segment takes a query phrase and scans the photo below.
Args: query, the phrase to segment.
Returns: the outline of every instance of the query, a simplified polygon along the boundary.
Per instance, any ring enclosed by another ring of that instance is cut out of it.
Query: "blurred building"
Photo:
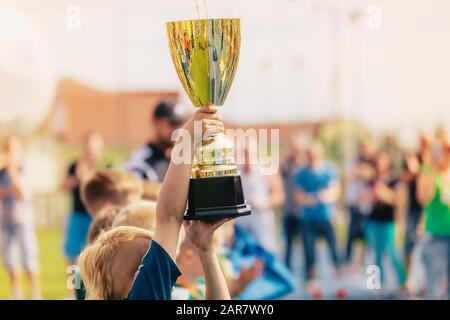
[[[151,126],[151,115],[154,107],[159,101],[164,99],[177,101],[178,92],[172,91],[145,90],[141,91],[106,91],[69,79],[62,79],[58,86],[53,111],[50,117],[52,131],[66,143],[79,143],[86,132],[93,131],[99,132],[104,137],[106,144],[125,144],[133,146],[144,142],[151,136],[153,128]]]

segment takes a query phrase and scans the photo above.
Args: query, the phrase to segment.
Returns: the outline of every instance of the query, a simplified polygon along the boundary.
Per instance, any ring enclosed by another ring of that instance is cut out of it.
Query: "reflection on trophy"
[[[240,47],[240,19],[201,19],[171,22],[167,22],[168,41],[173,62],[180,80],[193,105],[199,107],[209,105],[222,106],[225,100],[232,83],[238,63]],[[209,138],[205,138],[196,148],[188,199],[188,207],[185,219],[200,219],[232,217],[250,214],[250,206],[245,202],[242,190],[241,180],[238,174],[234,156],[233,143],[222,133]]]

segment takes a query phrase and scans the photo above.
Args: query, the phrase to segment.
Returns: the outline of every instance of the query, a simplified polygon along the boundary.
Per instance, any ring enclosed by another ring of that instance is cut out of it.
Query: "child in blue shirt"
[[[80,267],[81,275],[85,284],[88,299],[123,299],[127,298],[133,300],[171,300],[172,289],[180,273],[174,261],[178,243],[179,234],[186,206],[191,172],[191,163],[171,161],[170,165],[159,195],[156,210],[156,228],[154,236],[149,231],[139,228],[126,226],[116,227],[100,235],[95,242],[88,246],[80,256]],[[192,243],[200,260],[205,278],[207,299],[230,299],[226,283],[219,265],[212,241],[214,231],[227,220],[221,220],[211,223],[200,221],[185,223],[186,235]],[[199,141],[194,141],[194,121],[201,121],[203,132],[215,133],[223,131],[223,124],[216,114],[217,108],[210,106],[199,109],[183,128],[190,133],[190,140],[185,142],[186,135],[175,144],[174,150],[183,143],[190,143],[191,159],[193,154],[194,146]]]

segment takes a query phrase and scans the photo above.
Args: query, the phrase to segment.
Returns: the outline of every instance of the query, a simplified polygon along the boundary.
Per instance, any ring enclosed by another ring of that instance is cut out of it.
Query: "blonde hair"
[[[111,170],[102,170],[95,172],[82,183],[81,190],[81,194],[82,200],[90,214],[93,215],[97,214],[105,204],[109,204],[121,206],[128,205],[128,204],[141,198],[143,193],[143,189],[142,182],[131,173]]]
[[[117,296],[113,289],[114,276],[111,271],[116,251],[124,243],[140,237],[152,239],[152,234],[147,230],[140,228],[128,226],[120,226],[105,232],[101,232],[98,238],[84,249],[79,258],[80,271],[86,290],[86,295],[87,299],[96,300],[106,300],[119,299],[124,298]]]
[[[140,200],[125,207],[120,211],[114,219],[112,225],[113,227],[120,226],[133,226],[143,228],[150,231],[154,232],[156,227],[156,202],[148,200]]]
[[[143,193],[142,198],[146,200],[149,200],[156,201],[160,191],[161,187],[162,184],[157,182],[143,181],[142,180],[143,188]]]

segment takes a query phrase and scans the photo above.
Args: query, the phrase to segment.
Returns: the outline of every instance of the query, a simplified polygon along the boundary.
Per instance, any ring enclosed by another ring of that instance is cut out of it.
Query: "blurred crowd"
[[[359,142],[357,154],[349,156],[340,167],[326,158],[323,145],[316,139],[302,145],[294,135],[290,141],[278,175],[261,175],[257,164],[248,162],[248,149],[239,150],[246,160],[239,168],[246,200],[252,207],[252,214],[215,226],[213,244],[230,296],[237,299],[266,299],[281,298],[292,291],[300,283],[311,298],[322,298],[324,294],[319,281],[318,239],[325,239],[333,269],[333,284],[336,298],[348,297],[345,278],[370,266],[377,266],[373,286],[382,291],[386,282],[386,258],[392,264],[396,279],[395,290],[401,297],[448,298],[450,290],[450,140],[445,130],[441,127],[433,134],[421,134],[416,150],[406,150],[390,139],[382,144],[370,139]],[[86,133],[82,155],[69,166],[61,187],[72,195],[72,209],[68,214],[64,234],[63,250],[69,266],[81,265],[81,280],[73,294],[79,299],[89,298],[108,299],[124,298],[131,289],[127,279],[113,289],[108,274],[118,268],[137,268],[148,249],[128,249],[109,251],[115,244],[137,238],[154,240],[157,229],[156,204],[170,165],[170,155],[174,144],[171,133],[185,124],[188,117],[180,105],[163,100],[151,116],[155,134],[151,141],[132,153],[126,163],[116,168],[102,158],[103,142],[101,135],[95,132]],[[10,279],[13,299],[23,299],[19,275],[22,266],[27,273],[33,299],[40,299],[38,248],[34,228],[32,204],[27,172],[19,139],[10,136],[4,145],[5,165],[0,171],[1,237],[3,262]],[[173,299],[204,299],[211,296],[212,277],[205,270],[212,268],[198,252],[201,246],[192,226],[181,232],[174,259],[182,275],[176,280],[172,295]],[[412,276],[413,255],[416,251],[425,270],[425,281],[418,284]],[[338,240],[339,216],[344,217],[345,245],[342,249]],[[303,281],[299,282],[294,269],[302,267]],[[293,263],[293,255],[301,253],[301,265]],[[112,262],[122,255],[127,258],[116,266]],[[140,278],[133,273],[133,281]],[[167,273],[176,274],[171,268]],[[177,197],[177,189],[171,195]]]
[[[312,143],[303,149],[294,141],[281,169],[287,197],[283,207],[283,224],[286,243],[285,264],[291,266],[292,243],[296,236],[301,236],[304,252],[306,290],[312,297],[321,297],[323,293],[316,279],[316,239],[323,237],[326,241],[336,272],[336,297],[346,296],[345,288],[340,281],[343,273],[348,275],[357,272],[361,267],[376,266],[377,274],[372,285],[381,290],[386,287],[385,260],[389,259],[396,275],[396,286],[398,296],[403,298],[420,297],[435,299],[449,297],[450,255],[450,202],[448,197],[450,189],[450,139],[444,128],[439,127],[434,134],[421,134],[416,150],[407,150],[398,145],[392,135],[388,136],[383,144],[370,139],[360,142],[356,155],[347,157],[340,171],[332,162],[324,159],[322,146],[318,143]],[[346,246],[341,255],[336,243],[336,207],[341,198],[347,224]],[[420,284],[412,274],[412,253],[416,251],[425,270],[425,281]],[[359,242],[360,250],[356,253],[354,248]]]

